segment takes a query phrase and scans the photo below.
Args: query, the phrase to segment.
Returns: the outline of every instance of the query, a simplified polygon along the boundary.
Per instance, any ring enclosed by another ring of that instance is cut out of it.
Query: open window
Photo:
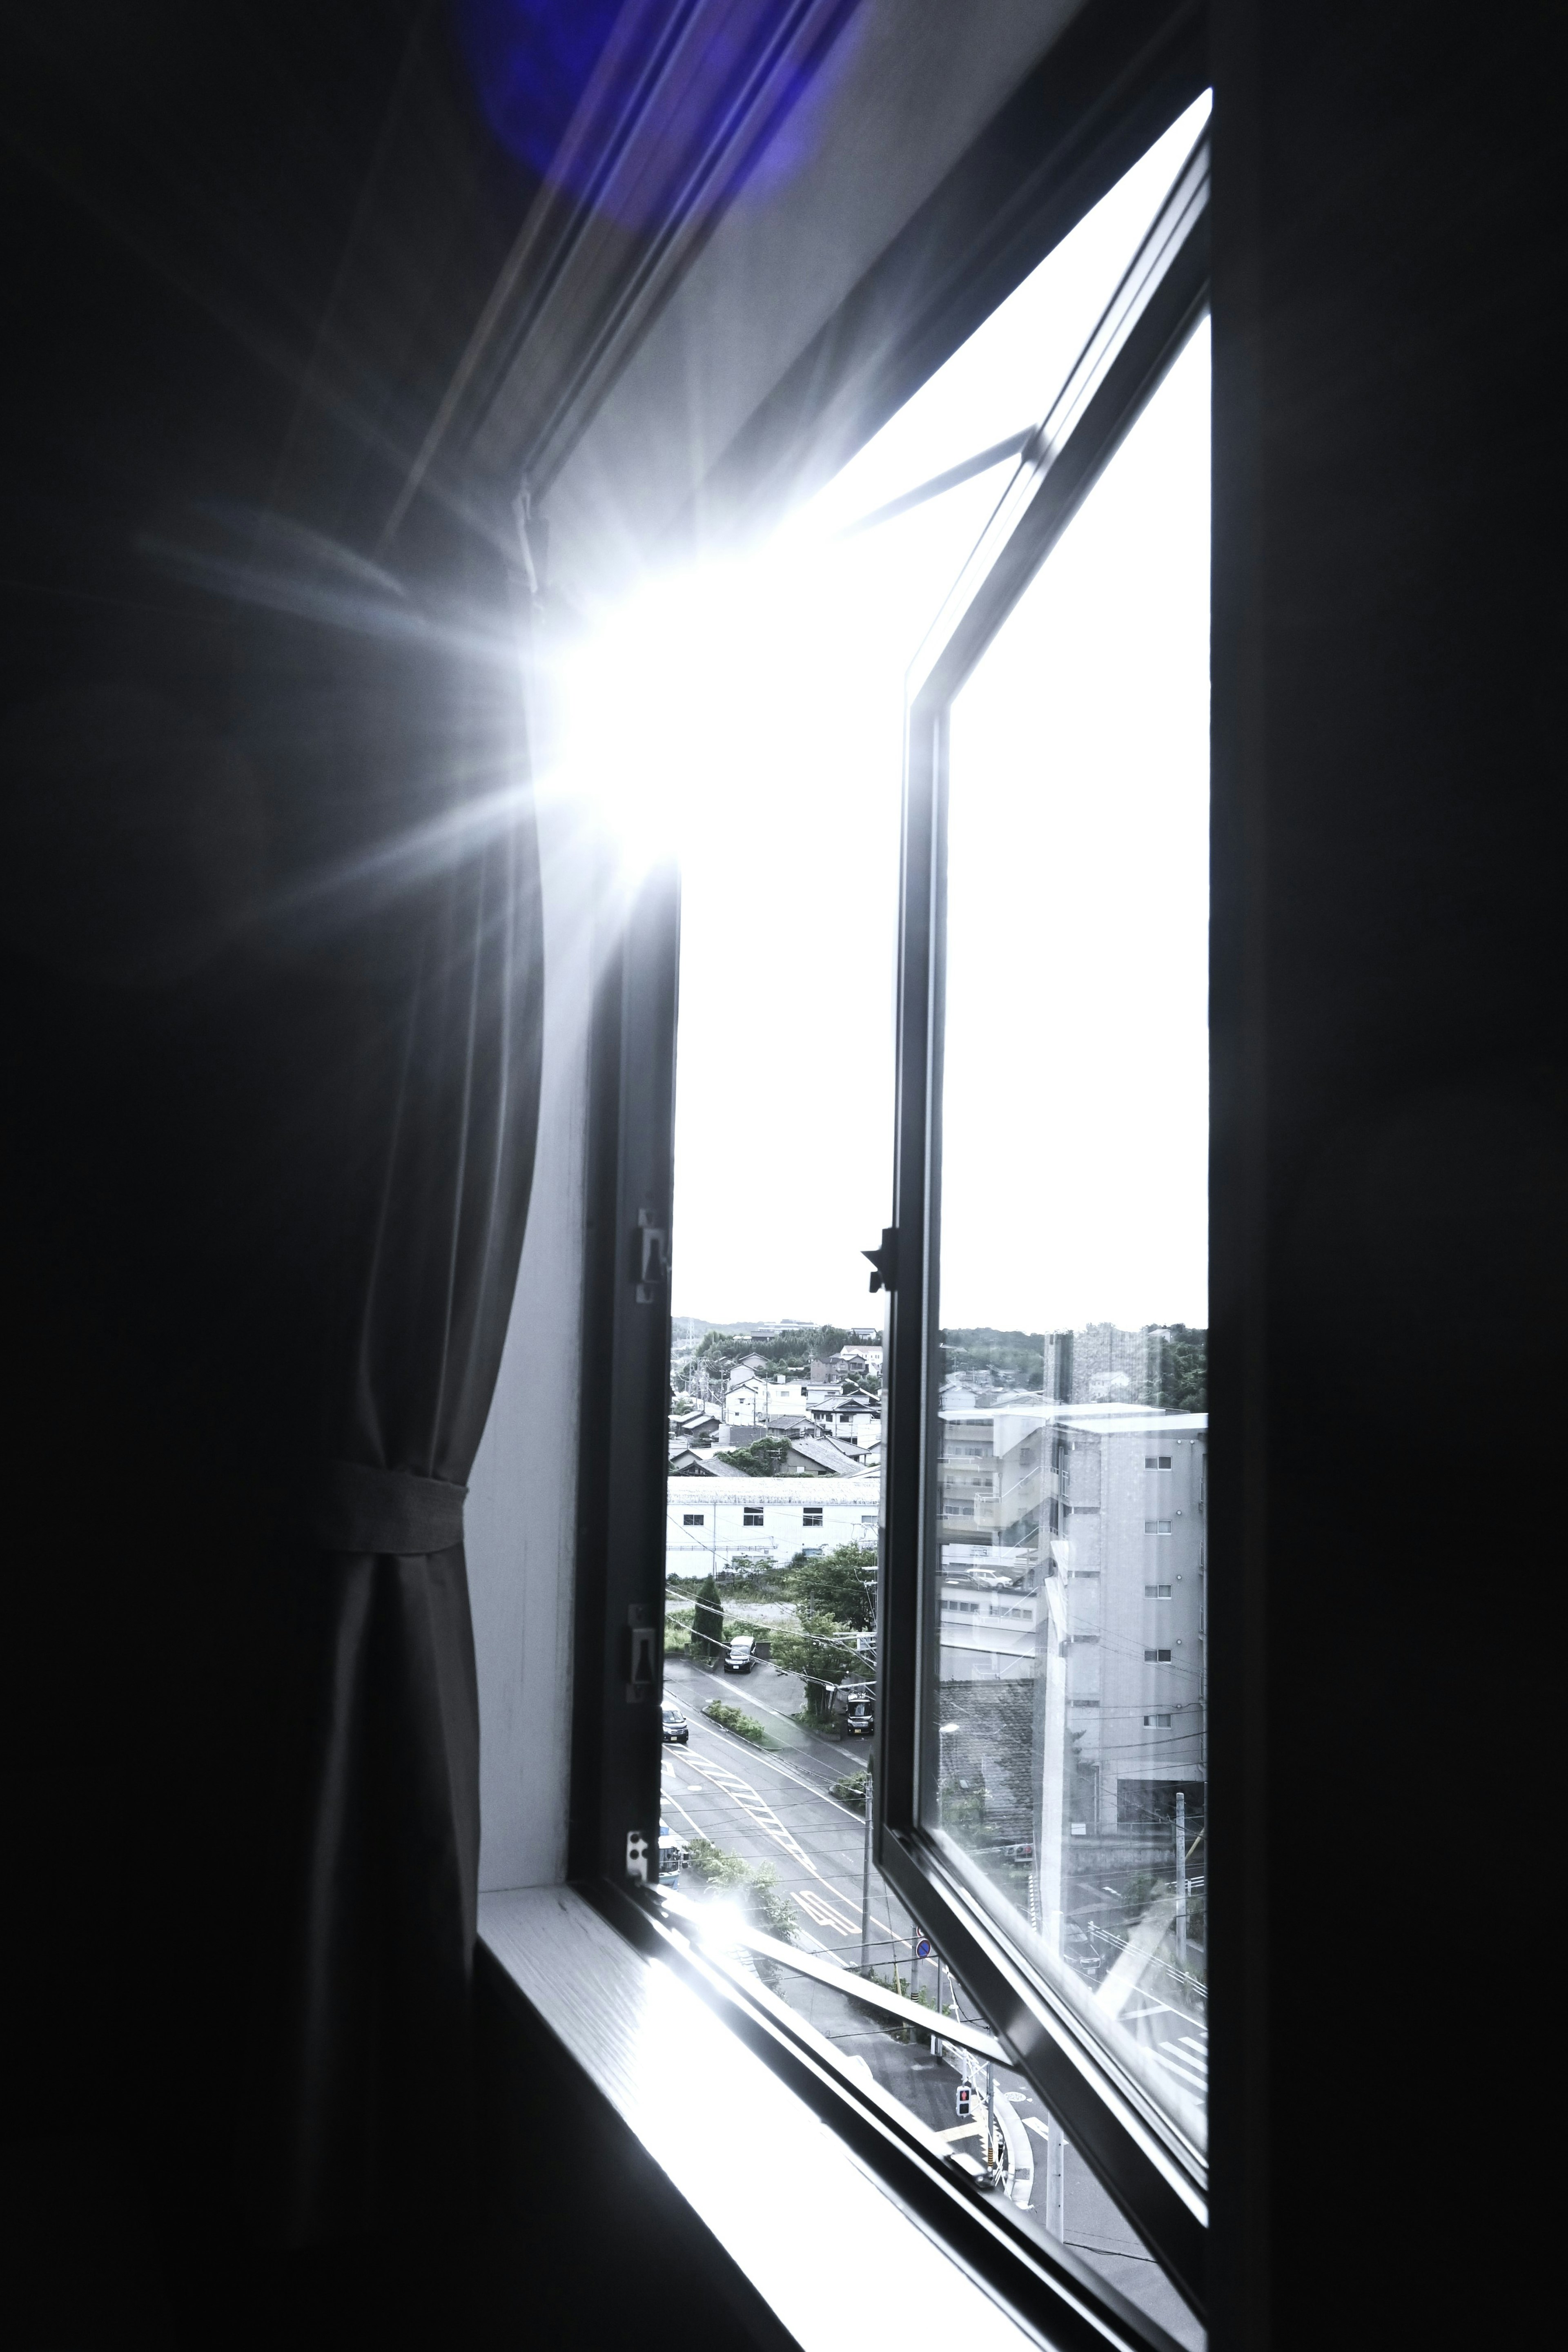
[[[1207,100],[1184,113],[757,561],[685,585],[686,610],[641,615],[642,674],[683,755],[674,822],[685,837],[664,1680],[690,1732],[664,1759],[661,1817],[683,1854],[659,1901],[721,1972],[737,1950],[810,2048],[893,2109],[922,2151],[1009,2215],[1130,2340],[1201,2342],[1207,2015],[1204,1915],[1207,678]],[[868,1300],[860,1253],[891,1186],[894,1202]],[[768,1126],[737,1118],[768,1072]],[[737,1093],[737,1041],[755,1042]]]
[[[1204,1935],[1207,844],[1207,144],[1188,155],[1033,440],[911,672],[900,950],[898,1168],[894,1221],[877,1259],[892,1292],[879,1860],[1018,2052],[1025,2072],[1166,2261],[1193,2285],[1205,2177],[1207,2017]]]

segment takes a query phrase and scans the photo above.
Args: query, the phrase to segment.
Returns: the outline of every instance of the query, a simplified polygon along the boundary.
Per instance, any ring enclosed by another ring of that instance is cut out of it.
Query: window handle
[[[870,1261],[874,1270],[870,1280],[869,1287],[873,1295],[883,1289],[892,1292],[896,1286],[897,1276],[897,1236],[895,1228],[883,1228],[880,1248],[862,1251],[862,1255]]]
[[[667,1228],[653,1225],[653,1212],[645,1208],[639,1212],[638,1231],[641,1245],[640,1274],[635,1291],[636,1303],[654,1304],[670,1273],[670,1256]]]

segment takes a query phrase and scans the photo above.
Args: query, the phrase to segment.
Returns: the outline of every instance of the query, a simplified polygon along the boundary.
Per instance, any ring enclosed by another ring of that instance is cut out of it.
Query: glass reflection
[[[923,1746],[925,1820],[1131,2079],[1195,2148],[1205,2143],[1207,2059],[1205,1741],[1208,353],[1203,331],[1188,345],[955,703],[951,718],[947,849],[935,1571],[926,1598],[934,1627]]]

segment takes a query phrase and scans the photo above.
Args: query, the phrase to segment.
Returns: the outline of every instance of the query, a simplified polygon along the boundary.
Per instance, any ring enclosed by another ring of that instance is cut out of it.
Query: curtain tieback
[[[311,1533],[320,1548],[340,1552],[419,1556],[448,1549],[463,1541],[465,1486],[406,1472],[372,1468],[350,1462],[335,1461],[328,1465],[312,1516]]]

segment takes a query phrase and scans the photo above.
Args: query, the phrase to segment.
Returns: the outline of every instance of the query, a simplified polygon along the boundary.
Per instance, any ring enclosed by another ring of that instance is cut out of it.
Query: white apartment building
[[[1113,1830],[1167,1814],[1180,1788],[1192,1812],[1201,1806],[1206,1772],[1205,1579],[1207,1417],[1118,1403],[1069,1405],[1018,1397],[989,1412],[963,1408],[944,1412],[939,1478],[941,1678],[953,1682],[1033,1675],[1042,1689],[1038,1713],[1042,1790],[1062,1787],[1069,1757],[1081,1791],[1088,1777],[1096,1790],[1092,1828]]]
[[[686,1577],[724,1570],[736,1557],[785,1564],[800,1552],[825,1552],[847,1544],[876,1546],[880,1489],[877,1478],[800,1477],[723,1479],[672,1476],[667,1485],[667,1575]]]

